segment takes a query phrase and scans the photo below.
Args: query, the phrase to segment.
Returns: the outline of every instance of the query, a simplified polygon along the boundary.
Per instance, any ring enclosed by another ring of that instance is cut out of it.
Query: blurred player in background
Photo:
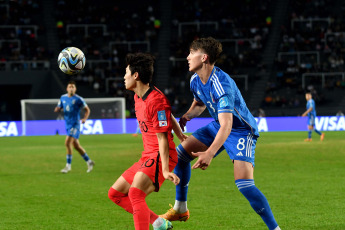
[[[149,85],[152,81],[154,58],[149,54],[138,53],[136,54],[128,54],[126,58],[127,67],[126,72],[124,77],[126,89],[135,92],[134,98],[135,104],[135,112],[141,130],[144,148],[141,158],[121,175],[108,191],[108,196],[113,202],[133,215],[135,230],[149,230],[149,224],[151,223],[155,230],[161,230],[172,229],[171,222],[159,217],[159,216],[149,209],[145,201],[146,196],[154,191],[158,192],[161,185],[166,179],[172,181],[176,186],[179,182],[179,178],[172,172],[177,163],[177,154],[171,131],[173,128],[178,138],[182,141],[185,138],[177,122],[171,113],[171,107],[169,102],[165,95],[155,87]]]
[[[141,132],[140,131],[140,125],[138,121],[137,124],[136,132],[132,134],[133,137],[137,137]]]
[[[315,121],[316,115],[315,102],[312,98],[312,96],[311,92],[307,92],[305,95],[307,103],[306,105],[306,109],[307,109],[302,115],[302,117],[308,116],[308,138],[303,141],[310,142],[312,141],[312,132],[313,130],[318,134],[320,135],[320,140],[323,141],[325,134],[315,129]]]
[[[67,94],[62,95],[54,112],[59,112],[63,110],[67,135],[65,141],[65,145],[67,149],[67,153],[66,157],[67,161],[66,166],[60,171],[63,173],[67,173],[71,171],[72,153],[72,145],[79,153],[87,163],[87,174],[93,170],[94,163],[89,157],[84,148],[80,145],[79,140],[80,131],[80,110],[83,108],[85,112],[84,116],[81,120],[83,125],[88,118],[90,114],[90,110],[83,98],[76,94],[76,84],[73,80],[67,83]]]
[[[191,175],[191,168],[190,163],[193,159],[198,158],[192,169],[200,168],[204,171],[209,166],[213,158],[225,149],[233,163],[235,184],[248,201],[256,213],[259,214],[267,226],[271,230],[276,230],[280,229],[276,221],[266,198],[254,184],[254,157],[256,144],[259,134],[255,119],[249,111],[243,98],[233,79],[226,73],[214,65],[222,50],[222,46],[220,42],[210,37],[198,39],[193,41],[190,47],[190,52],[187,58],[189,66],[189,71],[195,72],[190,81],[190,87],[194,96],[194,100],[190,108],[181,118],[179,122],[183,130],[187,122],[198,116],[207,108],[214,121],[204,127],[200,128],[177,147],[178,155],[178,163],[174,171],[181,181],[176,187],[176,198],[174,207],[169,210],[162,217],[172,221],[176,220],[185,221],[190,217],[187,207],[187,198],[188,186]]]

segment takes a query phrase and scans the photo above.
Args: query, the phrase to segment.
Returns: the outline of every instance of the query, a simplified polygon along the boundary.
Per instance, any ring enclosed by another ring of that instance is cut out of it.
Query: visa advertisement
[[[40,121],[0,121],[0,137],[11,136],[24,136],[59,135],[66,135],[65,124],[64,120],[42,120]],[[126,119],[127,120],[117,119],[103,119],[87,120],[85,124],[81,124],[81,133],[85,135],[98,134],[112,134],[135,133],[138,127],[136,118]],[[307,117],[261,117],[256,119],[259,131],[260,132],[294,131],[307,131]],[[315,128],[321,131],[345,131],[345,116],[320,116],[316,118],[315,124]],[[214,119],[210,118],[196,118],[187,123],[186,132],[192,133],[201,127],[209,123]]]

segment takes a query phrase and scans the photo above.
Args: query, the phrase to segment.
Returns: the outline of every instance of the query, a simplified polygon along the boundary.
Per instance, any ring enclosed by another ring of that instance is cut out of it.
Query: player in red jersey
[[[176,186],[179,182],[179,179],[172,171],[176,165],[178,160],[171,131],[173,128],[178,138],[182,141],[186,138],[175,119],[171,113],[171,107],[169,102],[163,93],[156,88],[149,86],[152,78],[154,58],[148,54],[138,53],[136,54],[128,54],[126,58],[127,65],[125,77],[124,75],[126,89],[136,92],[134,96],[136,116],[141,130],[144,148],[142,155],[139,161],[135,163],[119,177],[109,190],[108,195],[111,200],[116,204],[133,214],[134,224],[136,230],[148,230],[150,222],[156,230],[162,230],[171,229],[172,225],[169,221],[162,218],[149,209],[145,201],[145,197],[153,191],[158,191],[165,179],[172,181]]]

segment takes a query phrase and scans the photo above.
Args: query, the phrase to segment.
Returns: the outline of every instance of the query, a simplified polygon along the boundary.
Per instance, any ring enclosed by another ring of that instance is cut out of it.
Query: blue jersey
[[[308,113],[308,116],[309,118],[314,117],[315,119],[316,115],[315,102],[313,99],[309,99],[311,100],[308,100],[306,106],[307,110],[310,108],[312,108],[312,111]]]
[[[80,121],[79,123],[80,117],[80,109],[86,107],[87,105],[83,98],[76,94],[71,97],[68,96],[68,94],[65,94],[60,97],[60,99],[58,103],[58,107],[63,108],[64,112],[64,116],[66,127],[67,129],[73,127],[79,127],[80,125]]]
[[[206,105],[211,116],[218,122],[218,113],[233,113],[233,125],[231,129],[239,131],[250,131],[252,135],[259,136],[259,134],[256,122],[254,118],[247,107],[245,102],[236,84],[232,78],[218,67],[214,67],[210,76],[206,84],[202,84],[200,77],[195,73],[192,77],[190,81],[190,88],[193,94],[196,101],[201,101]]]

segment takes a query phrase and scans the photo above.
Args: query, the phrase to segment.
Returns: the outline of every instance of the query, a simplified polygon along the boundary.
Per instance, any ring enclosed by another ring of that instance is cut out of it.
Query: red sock
[[[108,192],[108,196],[114,203],[123,208],[128,212],[132,214],[133,214],[133,210],[132,205],[128,196],[128,194],[126,194],[119,192],[111,187]]]
[[[108,196],[114,203],[123,208],[128,212],[132,214],[133,214],[133,211],[132,204],[128,196],[128,194],[126,194],[119,192],[111,187],[108,192]],[[150,210],[150,223],[153,224],[154,222],[159,216],[152,211]]]
[[[131,187],[128,194],[130,199],[132,203],[133,211],[133,216],[135,228],[137,230],[149,230],[150,216],[150,211],[147,205],[145,200],[146,194],[141,190],[137,188],[133,187]]]

